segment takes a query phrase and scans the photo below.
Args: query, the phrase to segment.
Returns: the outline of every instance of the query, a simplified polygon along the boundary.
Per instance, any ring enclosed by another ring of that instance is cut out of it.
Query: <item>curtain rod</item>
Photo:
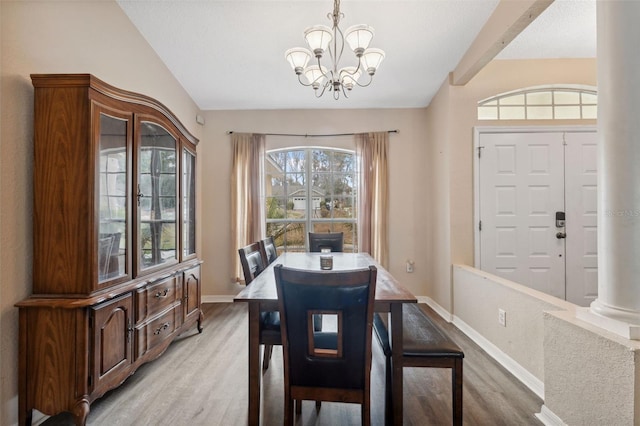
[[[266,136],[282,136],[307,137],[319,137],[342,136],[352,136],[360,133],[350,133],[328,134],[300,134],[278,133],[262,133]],[[387,130],[386,133],[394,133],[398,134],[400,130]],[[227,131],[226,134],[230,135],[236,132],[233,131]],[[364,133],[370,133],[368,132],[361,132]]]

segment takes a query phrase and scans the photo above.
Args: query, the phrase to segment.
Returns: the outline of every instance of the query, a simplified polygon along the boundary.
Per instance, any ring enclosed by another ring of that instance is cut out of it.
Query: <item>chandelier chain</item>
[[[334,0],[334,6],[333,13],[328,14],[329,19],[332,19],[334,28],[337,27],[341,19],[345,15],[340,12],[340,0]]]

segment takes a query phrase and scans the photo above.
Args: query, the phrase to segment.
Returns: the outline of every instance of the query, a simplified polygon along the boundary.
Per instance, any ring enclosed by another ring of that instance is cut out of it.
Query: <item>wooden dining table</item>
[[[278,311],[277,294],[273,266],[280,264],[292,268],[307,270],[320,270],[320,253],[296,253],[288,252],[282,254],[235,297],[234,302],[248,303],[248,397],[248,425],[260,425],[260,394],[261,382],[259,324],[261,311]],[[373,264],[377,269],[377,278],[374,307],[376,312],[390,314],[390,335],[392,351],[392,370],[393,425],[403,425],[403,371],[402,358],[403,348],[402,303],[417,303],[416,297],[396,280],[390,273],[366,253],[332,253],[333,269],[341,271],[366,268]]]

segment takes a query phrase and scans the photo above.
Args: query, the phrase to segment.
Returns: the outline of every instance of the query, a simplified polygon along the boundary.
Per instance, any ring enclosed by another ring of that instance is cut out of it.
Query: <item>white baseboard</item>
[[[504,367],[520,381],[542,399],[544,399],[544,383],[536,377],[492,343],[462,320],[449,312],[432,299],[426,296],[417,297],[419,303],[424,303],[428,305],[446,321],[451,322],[478,345],[493,358]]]
[[[544,405],[542,405],[540,414],[539,412],[534,415],[546,426],[568,426],[557,415],[550,410]]]
[[[437,313],[446,321],[451,324],[453,317],[449,311],[444,308],[428,296],[417,296],[418,303],[425,303],[430,307]]]
[[[234,298],[235,298],[235,295],[206,295],[201,297],[201,302],[204,303],[232,303]]]
[[[454,315],[453,324],[455,325],[493,358],[539,397],[544,400],[544,383],[536,377],[492,343],[458,317]]]

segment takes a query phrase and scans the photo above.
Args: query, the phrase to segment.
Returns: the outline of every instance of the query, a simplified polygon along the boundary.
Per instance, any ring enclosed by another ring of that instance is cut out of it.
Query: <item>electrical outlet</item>
[[[498,312],[498,323],[504,327],[506,327],[506,314],[505,310],[501,309],[499,309]]]
[[[406,262],[406,272],[409,273],[413,273],[414,271],[414,261],[408,260]]]

